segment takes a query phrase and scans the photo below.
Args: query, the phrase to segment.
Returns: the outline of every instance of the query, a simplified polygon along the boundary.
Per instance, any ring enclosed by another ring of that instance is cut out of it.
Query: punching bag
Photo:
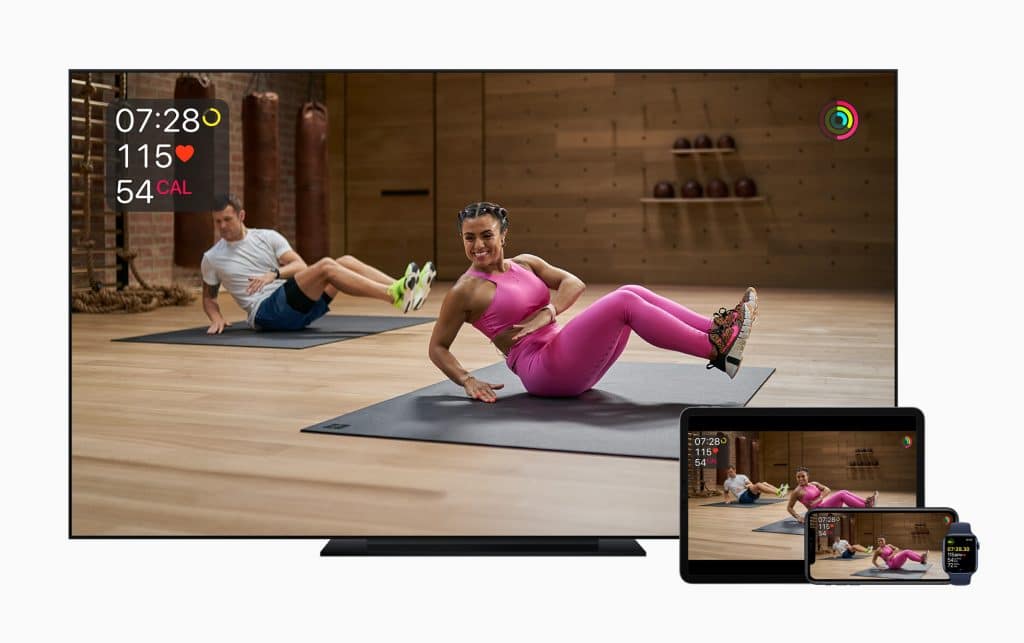
[[[316,102],[307,102],[300,107],[297,120],[295,154],[296,236],[298,253],[308,261],[315,261],[330,254],[328,222],[328,150],[327,143],[328,133],[327,110],[323,104]]]
[[[271,92],[251,92],[243,99],[242,110],[244,177],[244,190],[243,207],[246,213],[245,223],[247,227],[276,229],[279,222],[279,149],[280,145],[278,125],[279,101],[278,94]]]
[[[174,264],[190,268],[199,268],[203,253],[212,246],[214,239],[214,231],[211,212],[183,212],[175,211],[174,216]],[[174,99],[215,99],[215,92],[213,83],[206,76],[182,75],[175,81]]]

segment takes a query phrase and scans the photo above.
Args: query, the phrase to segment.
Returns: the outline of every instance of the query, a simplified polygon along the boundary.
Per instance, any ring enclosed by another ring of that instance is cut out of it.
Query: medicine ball
[[[737,197],[748,198],[755,197],[757,194],[757,190],[755,182],[746,176],[737,180],[734,185],[734,192]]]
[[[701,198],[703,194],[703,188],[699,182],[691,179],[684,184],[681,190],[681,193],[684,198]]]
[[[674,198],[675,194],[675,191],[672,183],[665,181],[659,181],[654,187],[654,193],[653,191],[654,198]]]
[[[707,185],[707,195],[711,198],[724,198],[729,196],[728,186],[725,182],[717,178],[714,178],[709,181]]]

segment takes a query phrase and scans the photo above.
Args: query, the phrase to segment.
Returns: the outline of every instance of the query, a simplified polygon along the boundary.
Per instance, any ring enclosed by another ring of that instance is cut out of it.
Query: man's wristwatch
[[[281,277],[280,269],[279,268],[275,268],[274,271],[275,275],[275,279],[280,279]]]
[[[944,571],[949,575],[951,584],[956,585],[966,585],[970,584],[972,574],[976,572],[978,565],[978,552],[980,545],[976,537],[972,532],[970,523],[962,522],[951,523],[943,542],[943,563]]]

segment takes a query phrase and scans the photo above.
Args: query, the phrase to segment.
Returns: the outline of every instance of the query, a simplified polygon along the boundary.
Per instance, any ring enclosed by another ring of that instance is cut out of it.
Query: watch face
[[[977,565],[977,542],[975,536],[957,535],[947,535],[944,540],[944,567],[947,573],[972,573],[976,571]]]

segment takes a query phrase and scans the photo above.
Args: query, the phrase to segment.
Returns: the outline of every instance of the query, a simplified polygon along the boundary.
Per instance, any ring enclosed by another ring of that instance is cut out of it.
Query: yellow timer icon
[[[222,116],[220,111],[213,107],[209,107],[203,114],[201,118],[203,124],[209,127],[216,127],[221,122]],[[208,121],[208,116],[212,116],[212,117]]]

